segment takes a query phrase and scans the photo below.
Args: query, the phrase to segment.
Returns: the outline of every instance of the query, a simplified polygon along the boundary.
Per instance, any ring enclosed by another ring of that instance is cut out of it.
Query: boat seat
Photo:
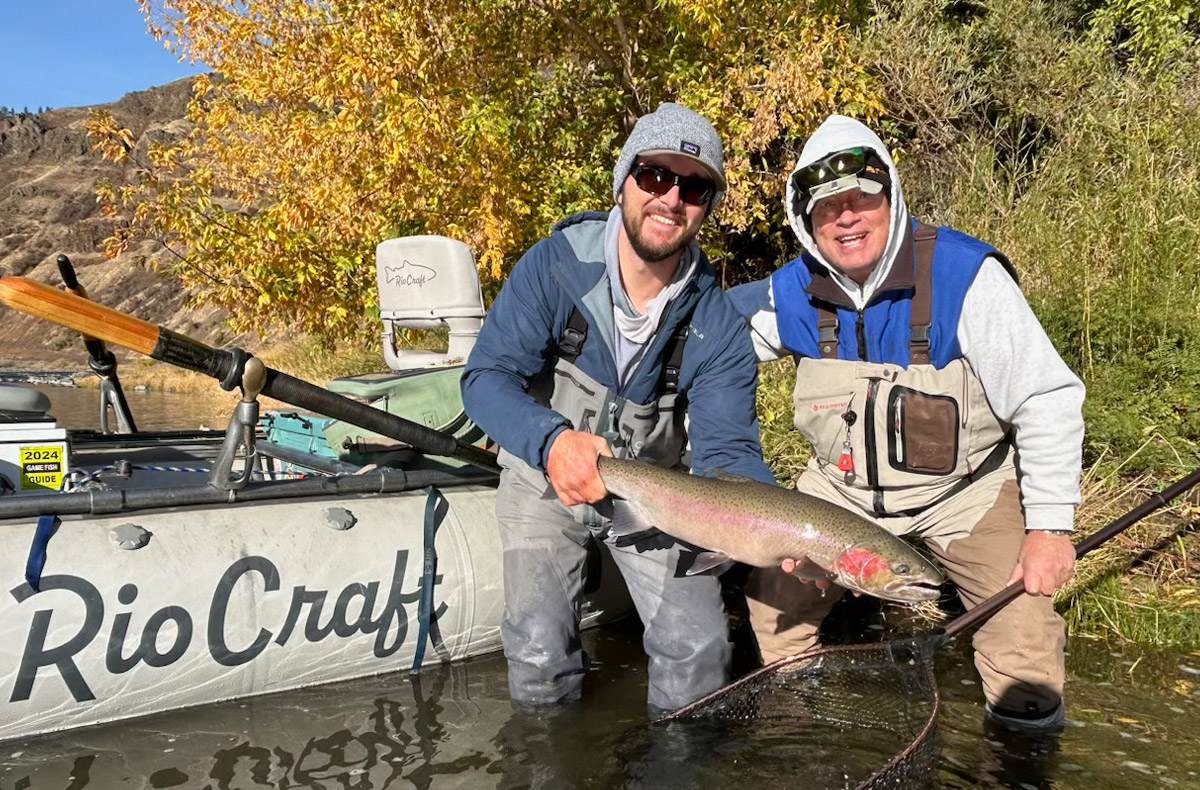
[[[473,346],[484,317],[484,306],[474,258],[467,244],[445,237],[430,234],[385,240],[376,248],[376,273],[383,332],[383,353],[388,366],[395,371],[464,362]],[[446,351],[397,349],[397,334],[400,329],[437,329],[448,328],[449,340]]]
[[[0,383],[0,420],[28,420],[45,418],[51,406],[51,402],[48,396],[39,391],[23,385],[10,383]]]

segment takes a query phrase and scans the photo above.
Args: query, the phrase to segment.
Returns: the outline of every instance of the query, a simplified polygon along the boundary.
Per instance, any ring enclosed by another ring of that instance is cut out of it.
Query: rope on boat
[[[212,470],[201,467],[192,467],[145,465],[140,464],[126,465],[111,464],[89,472],[80,468],[71,470],[64,478],[60,491],[67,494],[99,478],[107,473],[121,470],[118,476],[129,477],[124,471],[142,471],[209,474]],[[301,479],[312,476],[326,476],[319,473],[291,472],[286,471],[268,472],[252,470],[252,477],[260,479]]]

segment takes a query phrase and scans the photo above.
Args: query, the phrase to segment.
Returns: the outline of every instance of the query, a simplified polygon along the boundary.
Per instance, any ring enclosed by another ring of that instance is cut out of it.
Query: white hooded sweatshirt
[[[967,292],[957,328],[957,337],[962,353],[981,382],[995,416],[1012,426],[1021,494],[1027,529],[1071,530],[1079,493],[1083,429],[1081,410],[1085,387],[1056,352],[1018,287],[997,258],[988,255]],[[806,253],[826,268],[859,310],[867,305],[893,266],[910,220],[897,170],[883,142],[863,123],[835,114],[826,120],[806,143],[792,173],[834,152],[861,146],[873,149],[888,167],[892,179],[889,237],[881,260],[861,287],[833,267],[820,253],[802,218],[809,196],[793,193],[791,176],[784,201],[789,222]],[[760,362],[794,353],[780,341],[770,277],[732,289],[729,295],[738,309],[748,317]]]

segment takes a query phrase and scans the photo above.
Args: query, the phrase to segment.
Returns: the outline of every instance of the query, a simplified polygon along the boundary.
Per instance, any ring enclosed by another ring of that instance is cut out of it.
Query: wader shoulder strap
[[[822,359],[837,359],[838,347],[838,339],[837,335],[839,323],[836,313],[823,303],[814,303],[818,316],[817,324],[818,334],[818,350]]]
[[[660,394],[673,394],[678,391],[679,375],[684,350],[690,331],[691,312],[689,312],[668,341],[664,351],[664,364],[661,376],[659,390]]]
[[[573,364],[580,353],[587,336],[588,328],[587,320],[577,306],[573,306],[567,325],[564,329],[558,344],[558,357]]]
[[[687,338],[690,333],[690,323],[692,315],[690,310],[668,342],[664,350],[664,365],[659,389],[662,394],[672,394],[678,391],[679,373]],[[581,352],[588,333],[587,321],[578,307],[573,307],[566,326],[558,344],[558,357],[573,364]]]
[[[914,295],[911,303],[910,312],[909,364],[929,364],[930,358],[929,332],[931,321],[932,262],[937,231],[937,227],[918,222],[913,234],[915,271]]]

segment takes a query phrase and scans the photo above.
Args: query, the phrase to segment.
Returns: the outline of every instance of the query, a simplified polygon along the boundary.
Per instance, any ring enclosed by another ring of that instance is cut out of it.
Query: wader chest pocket
[[[932,395],[896,385],[890,391],[887,402],[887,439],[889,463],[896,470],[920,474],[943,475],[954,471],[958,454],[959,430],[959,407],[954,398],[946,395]]]

